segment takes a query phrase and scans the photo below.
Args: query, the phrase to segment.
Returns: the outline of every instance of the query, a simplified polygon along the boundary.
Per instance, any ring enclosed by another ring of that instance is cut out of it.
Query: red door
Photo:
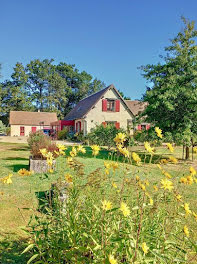
[[[20,127],[20,136],[24,136],[25,134],[25,127]]]
[[[32,132],[36,132],[36,127],[32,127]]]

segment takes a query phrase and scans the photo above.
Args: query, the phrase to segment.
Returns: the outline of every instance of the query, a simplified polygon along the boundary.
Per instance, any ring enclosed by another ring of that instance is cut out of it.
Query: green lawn
[[[56,173],[50,174],[48,178],[43,175],[36,174],[34,175],[22,177],[17,174],[17,171],[22,168],[28,168],[29,158],[30,153],[27,144],[18,144],[0,143],[0,169],[1,173],[0,178],[6,176],[10,173],[13,173],[13,184],[9,185],[4,185],[0,183],[0,243],[0,263],[6,264],[7,263],[26,263],[25,257],[20,255],[21,252],[25,247],[27,236],[23,230],[27,224],[32,211],[24,208],[31,208],[36,211],[38,205],[37,196],[41,193],[50,189],[50,184],[56,181],[58,177],[62,176],[67,169],[62,170],[61,163],[65,165],[65,157],[61,157],[58,162]],[[131,174],[128,174],[128,178],[137,173],[143,178],[147,178],[152,183],[158,182],[162,176],[159,169],[156,164],[149,164],[147,156],[145,165],[141,167],[130,165]],[[97,158],[92,157],[90,148],[87,147],[87,153],[84,155],[79,155],[78,160],[85,164],[85,174],[88,174],[99,167],[103,167],[103,159],[114,158],[110,156],[107,150],[102,150]],[[190,161],[186,163],[181,159],[181,148],[176,148],[175,155],[179,159],[179,165],[167,164],[169,165],[164,165],[166,170],[172,174],[176,179],[178,181],[181,176],[188,173],[189,167],[192,163],[194,167],[196,165]],[[182,186],[179,188],[184,192],[188,202],[190,202],[192,208],[197,208],[196,185],[193,185],[188,187]],[[158,147],[154,160],[155,163],[161,158],[161,153],[164,157],[170,154],[164,147]],[[133,147],[133,150],[141,154],[142,158],[144,157],[144,147]],[[117,174],[115,180],[118,185],[119,178],[119,174]],[[70,150],[70,147],[67,151],[67,154]]]

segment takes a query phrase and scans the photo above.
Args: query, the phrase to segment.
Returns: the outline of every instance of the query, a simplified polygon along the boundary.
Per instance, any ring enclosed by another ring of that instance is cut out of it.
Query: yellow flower
[[[144,146],[147,151],[152,154],[154,153],[154,148],[152,148],[148,142],[144,142]]]
[[[14,174],[9,174],[9,175],[1,179],[1,181],[5,184],[12,184],[12,179],[11,179],[13,175]]]
[[[19,175],[21,176],[25,176],[27,171],[24,167],[22,170],[21,168],[18,172]]]
[[[164,137],[162,135],[162,131],[159,127],[155,127],[155,132],[156,132],[158,137],[160,138]]]
[[[169,161],[175,164],[179,163],[178,162],[178,161],[175,157],[171,156],[169,156]]]
[[[45,148],[41,149],[40,148],[40,153],[41,153],[43,157],[45,157],[47,153],[47,149]]]
[[[192,212],[189,207],[189,203],[185,203],[184,206],[185,211],[186,215],[187,216],[192,213]]]
[[[108,175],[109,175],[109,170],[107,169],[105,169],[105,174]]]
[[[197,153],[197,147],[196,145],[193,149],[194,153]]]
[[[82,153],[85,154],[86,153],[86,149],[81,145],[78,145],[77,151]]]
[[[183,177],[180,178],[180,183],[188,184],[187,183],[187,178]]]
[[[194,179],[195,183],[197,183],[197,179],[195,177]]]
[[[137,174],[136,179],[136,181],[140,181],[140,178]]]
[[[45,154],[45,157],[48,159],[53,159],[53,153],[49,152]]]
[[[58,149],[62,151],[65,151],[67,148],[65,145],[61,144],[57,144]]]
[[[128,148],[123,147],[125,148],[122,148],[120,152],[126,157],[129,158],[130,153],[129,152],[127,149]]]
[[[160,187],[165,189],[163,190],[167,190],[171,191],[174,187],[173,188],[173,183],[167,179],[162,179],[161,181],[162,187]]]
[[[75,157],[77,154],[77,149],[74,147],[73,146],[71,152],[70,150],[70,155],[71,157]]]
[[[145,180],[144,183],[146,186],[149,186],[150,184],[148,180]]]
[[[106,200],[102,201],[102,209],[106,211],[110,210],[112,207],[112,203],[109,201]]]
[[[114,182],[112,182],[112,186],[115,188],[117,188],[117,184]]]
[[[168,160],[166,159],[161,159],[160,162],[162,164],[167,164],[168,162]]]
[[[125,217],[129,216],[130,214],[130,210],[126,203],[122,202],[121,203],[120,209]]]
[[[182,196],[179,194],[178,194],[175,196],[178,202],[179,200],[181,203],[182,199]]]
[[[51,173],[55,172],[54,171],[51,167],[48,172]]]
[[[72,175],[68,173],[66,174],[65,175],[65,179],[68,183],[72,183],[73,182]]]
[[[114,142],[115,140],[116,144],[120,144],[121,142],[121,144],[125,142],[123,141],[126,141],[126,134],[122,133],[118,133],[114,139]]]
[[[137,153],[133,152],[132,155],[133,160],[138,164],[141,162],[141,159]]]
[[[160,164],[157,164],[157,166],[161,171],[162,169],[162,168]]]
[[[145,185],[140,182],[139,183],[140,188],[144,191],[146,191],[146,189]]]
[[[143,242],[141,246],[144,253],[145,254],[147,254],[149,250],[149,248],[146,244],[146,242]]]
[[[112,167],[114,171],[119,168],[119,166],[118,162],[113,162],[112,164],[111,162],[111,167]]]
[[[109,263],[112,264],[118,264],[117,260],[115,259],[113,255],[109,255]]]
[[[169,179],[173,178],[172,177],[168,172],[164,171],[163,172],[164,176],[168,178]]]
[[[193,183],[193,179],[191,175],[188,175],[186,179],[187,179],[187,183],[188,185],[192,185]]]
[[[97,156],[99,154],[100,148],[98,145],[92,145],[91,148],[92,150],[92,154],[93,156]]]
[[[60,152],[55,150],[54,152],[58,157],[60,154]]]
[[[111,167],[111,163],[104,161],[104,165],[106,169],[110,169]]]
[[[191,165],[190,169],[190,173],[193,177],[194,176],[196,175],[196,171]]]
[[[152,204],[154,203],[152,198],[150,198],[149,201],[150,205],[154,205]]]
[[[158,188],[155,184],[153,187],[155,191],[158,191]]]
[[[168,143],[166,144],[168,149],[171,151],[169,152],[174,152],[174,149],[171,143]]]
[[[197,220],[197,215],[194,211],[193,213],[193,217],[194,215],[196,222]]]
[[[53,159],[49,158],[47,160],[47,164],[51,167],[53,164]]]
[[[183,229],[184,232],[187,237],[189,237],[189,231],[187,226],[185,225]]]

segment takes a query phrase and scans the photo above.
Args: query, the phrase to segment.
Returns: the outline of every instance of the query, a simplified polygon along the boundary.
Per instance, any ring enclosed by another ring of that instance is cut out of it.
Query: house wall
[[[106,98],[114,99],[118,99],[115,92],[114,91],[110,89],[105,93],[104,97],[99,100],[93,108],[89,111],[84,119],[87,123],[86,125],[87,129],[87,133],[98,124],[99,125],[104,122],[111,121],[115,121],[120,123],[120,127],[126,129],[127,129],[127,120],[133,120],[133,116],[129,113],[124,105],[120,99],[120,111],[118,112],[108,112],[102,111],[102,99],[108,99]]]
[[[44,128],[43,127],[43,126],[38,126],[34,125],[36,126],[31,125],[33,126],[25,125],[10,125],[11,130],[10,135],[13,136],[20,136],[20,127],[25,127],[25,135],[23,136],[29,136],[29,133],[32,132],[32,127],[36,127],[36,131]],[[45,129],[46,128],[50,128],[50,126],[44,126]]]

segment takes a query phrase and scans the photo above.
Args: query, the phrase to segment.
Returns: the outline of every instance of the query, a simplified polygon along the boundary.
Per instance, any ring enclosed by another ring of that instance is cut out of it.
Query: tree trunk
[[[189,148],[190,147],[186,146],[185,158],[186,160],[189,159]]]

